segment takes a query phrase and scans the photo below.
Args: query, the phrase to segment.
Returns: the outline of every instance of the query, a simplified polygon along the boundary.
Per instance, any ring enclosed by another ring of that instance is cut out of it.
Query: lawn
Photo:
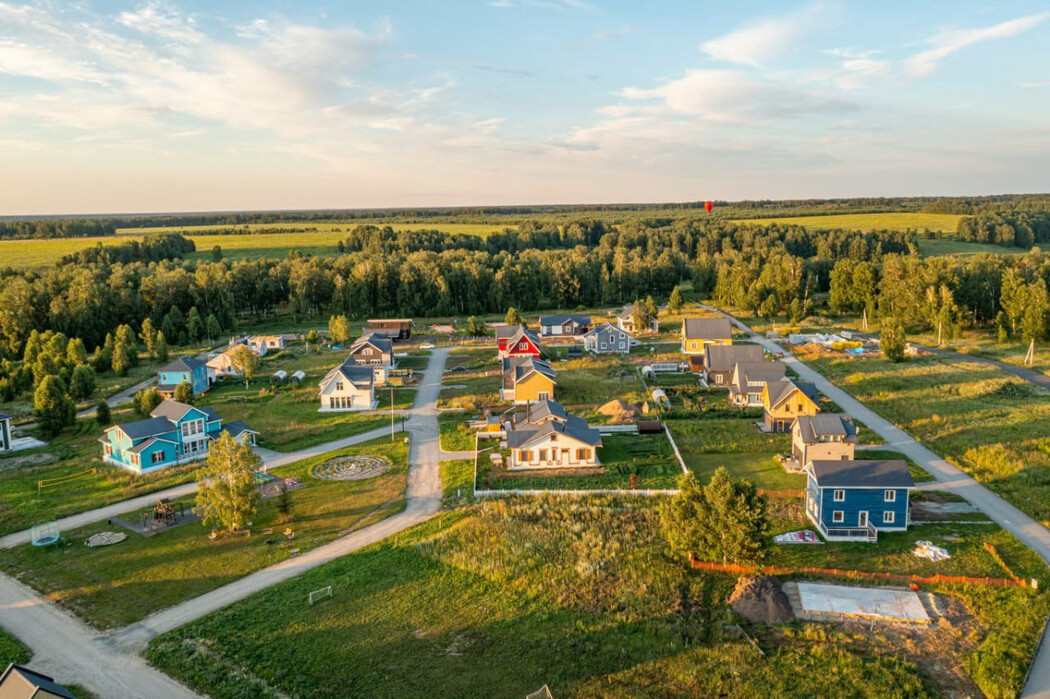
[[[605,498],[488,501],[447,514],[376,545],[315,569],[154,640],[146,652],[150,661],[198,691],[216,697],[243,696],[247,682],[253,696],[521,696],[547,683],[554,696],[843,696],[925,696],[950,693],[952,687],[939,685],[929,669],[937,663],[958,674],[977,655],[927,648],[913,637],[896,647],[888,646],[881,630],[800,622],[777,628],[749,627],[760,640],[762,653],[725,629],[737,620],[724,603],[734,578],[692,570],[669,553],[658,530],[653,502]],[[985,627],[974,631],[974,642],[1009,641],[1018,654],[1001,658],[1001,684],[981,684],[995,696],[1013,692],[1037,636],[1046,606],[1046,594],[1013,588],[988,591],[954,590]],[[938,563],[902,560],[902,544],[887,549],[857,545],[849,559],[871,571],[897,563],[940,570]],[[1041,570],[1007,534],[992,535],[1005,559],[1023,575]],[[972,541],[962,538],[950,568],[976,573],[991,569]],[[829,563],[851,545],[830,545],[778,552],[774,555],[828,557],[818,563]],[[333,599],[312,607],[305,602],[308,592],[331,584]]]
[[[345,358],[341,350],[306,353],[298,348],[264,356],[257,374],[246,390],[242,380],[231,378],[217,383],[198,403],[212,407],[227,423],[238,419],[260,432],[259,445],[281,452],[290,452],[360,433],[390,424],[391,394],[396,412],[411,407],[416,390],[409,388],[376,389],[378,404],[376,411],[319,413],[318,384],[325,374]],[[307,377],[298,386],[286,380],[281,385],[271,385],[270,378],[280,368],[290,374],[299,369],[305,372]]]
[[[935,214],[915,212],[888,213],[840,214],[750,219],[741,219],[736,222],[766,225],[772,223],[802,226],[810,230],[840,229],[866,231],[922,231],[926,230],[948,233],[955,233],[963,216],[950,214]]]
[[[206,536],[210,530],[195,521],[148,538],[129,531],[125,542],[103,548],[87,548],[84,539],[100,531],[126,531],[103,521],[65,534],[68,545],[42,551],[26,545],[0,552],[0,570],[32,586],[98,628],[124,626],[162,609],[202,594],[266,566],[321,545],[351,531],[384,518],[402,509],[407,475],[407,445],[401,440],[382,439],[274,469],[273,474],[294,477],[307,487],[291,492],[292,518],[288,523],[281,520],[274,500],[261,501],[251,537],[222,537],[213,541]],[[372,454],[387,457],[395,467],[385,474],[364,481],[336,481],[315,479],[309,472],[312,466],[346,454]],[[294,539],[286,539],[281,533],[287,527],[294,531]],[[137,522],[138,511],[123,516]],[[192,508],[193,498],[185,500],[186,509]]]
[[[438,405],[443,408],[461,408],[467,411],[475,411],[482,408],[500,406],[499,394],[502,384],[502,378],[500,374],[500,363],[494,346],[451,351],[446,361]]]
[[[28,648],[17,639],[0,629],[0,666],[6,668],[8,664],[13,663],[23,664],[29,661],[32,655]]]
[[[996,367],[932,355],[893,365],[880,357],[851,358],[842,356],[819,357],[809,364],[877,412],[1044,524],[1050,523],[1050,423],[1050,402],[1045,391],[1010,376]]]
[[[805,485],[805,476],[786,472],[774,458],[776,454],[790,452],[790,434],[764,434],[755,427],[756,420],[747,418],[705,418],[701,419],[676,419],[666,421],[687,465],[702,481],[706,481],[717,468],[725,466],[734,477],[745,478],[760,488],[768,490],[802,489]]]
[[[441,462],[441,470],[443,493],[443,507],[448,510],[473,501],[474,459],[461,459]]]
[[[638,376],[635,365],[626,361],[620,356],[605,355],[601,356],[588,355],[582,358],[553,363],[556,374],[556,382],[555,392],[557,400],[565,406],[599,406],[616,398],[620,398],[627,402],[639,403],[645,400],[644,387]]]
[[[446,414],[440,416],[439,421],[441,449],[446,452],[463,451],[469,451],[475,449],[476,432],[468,427],[470,419],[460,414]]]
[[[540,471],[514,471],[493,468],[485,452],[479,462],[478,488],[502,490],[515,489],[567,489],[572,490],[629,489],[632,475],[638,475],[638,489],[673,489],[682,470],[664,434],[643,435],[639,434],[613,434],[602,436],[603,445],[598,451],[600,466],[598,472],[583,474],[571,471],[559,472],[555,469]]]

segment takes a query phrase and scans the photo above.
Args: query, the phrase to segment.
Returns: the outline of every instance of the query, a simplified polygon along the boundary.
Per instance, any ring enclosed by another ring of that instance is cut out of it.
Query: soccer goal
[[[327,598],[332,598],[332,586],[328,586],[309,593],[308,600],[311,607],[314,603]]]

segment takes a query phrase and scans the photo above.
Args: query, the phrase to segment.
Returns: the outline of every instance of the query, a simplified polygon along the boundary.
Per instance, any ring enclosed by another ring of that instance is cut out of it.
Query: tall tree
[[[317,347],[319,343],[320,339],[319,335],[316,330],[311,330],[306,333],[305,338],[306,349],[307,353],[309,353],[311,346]]]
[[[181,403],[188,404],[192,404],[194,397],[192,386],[186,381],[181,381],[176,387],[174,393],[174,400]]]
[[[334,315],[330,317],[328,327],[329,336],[332,342],[341,344],[347,342],[350,338],[351,334],[349,322],[345,315]]]
[[[74,367],[86,364],[88,359],[87,352],[83,341],[79,338],[71,338],[68,343],[66,353],[67,361]]]
[[[148,417],[153,410],[164,400],[155,387],[143,389],[133,395],[133,404],[137,413],[143,418]]]
[[[524,325],[524,322],[521,316],[515,307],[510,307],[505,316],[504,322],[508,325],[514,326],[519,325]]]
[[[108,426],[111,422],[111,412],[110,407],[106,400],[102,399],[96,406],[96,421],[99,426]]]
[[[1041,278],[1029,285],[1026,295],[1027,304],[1023,314],[1022,325],[1023,340],[1027,343],[1042,341],[1046,335],[1046,319],[1049,308],[1047,288],[1045,281]]]
[[[75,423],[75,406],[73,402],[66,394],[66,387],[60,378],[52,374],[43,378],[34,394],[34,413],[38,426],[42,433],[48,437],[54,437],[66,427]]]
[[[205,323],[196,306],[192,306],[187,316],[187,332],[190,340],[196,343],[204,339],[206,332],[206,328]]]
[[[222,327],[217,317],[213,314],[208,314],[205,325],[206,335],[209,341],[213,343],[219,338],[222,333]]]
[[[96,376],[94,370],[89,366],[85,364],[80,364],[73,369],[71,376],[69,387],[69,394],[75,400],[85,400],[91,397],[95,390],[96,386]]]
[[[143,343],[150,357],[156,359],[156,345],[158,336],[158,332],[151,319],[147,317],[142,322],[139,336]]]
[[[226,431],[210,447],[205,464],[198,474],[199,487],[196,499],[196,510],[200,515],[205,526],[216,526],[230,531],[246,528],[256,512],[257,494],[254,477],[261,464],[260,458],[253,453],[249,445],[239,443]]]
[[[892,362],[901,362],[905,359],[906,338],[904,330],[900,321],[894,318],[883,323],[880,340],[880,347],[883,354],[886,359]]]
[[[684,306],[684,300],[679,286],[677,284],[672,291],[668,303],[668,311],[672,314],[676,315],[680,313]]]
[[[243,376],[245,383],[245,388],[249,388],[249,383],[257,371],[260,363],[259,357],[247,346],[242,344],[234,348],[230,355],[230,359],[231,367]]]

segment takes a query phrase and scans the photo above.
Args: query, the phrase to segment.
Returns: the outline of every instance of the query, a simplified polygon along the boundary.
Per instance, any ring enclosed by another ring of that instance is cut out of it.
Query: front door
[[[858,523],[859,527],[864,528],[868,527],[868,511],[860,511],[859,514]]]

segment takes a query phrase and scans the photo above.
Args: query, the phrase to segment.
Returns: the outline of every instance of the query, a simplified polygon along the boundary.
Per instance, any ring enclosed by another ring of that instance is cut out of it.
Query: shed
[[[300,382],[304,380],[306,376],[305,372],[298,370],[291,375],[291,379],[296,382]]]
[[[669,399],[665,391],[659,388],[654,388],[651,392],[651,396],[656,403],[662,407],[669,407],[670,403]]]
[[[278,370],[273,374],[272,379],[277,382],[283,382],[287,377],[287,372],[284,370]]]

